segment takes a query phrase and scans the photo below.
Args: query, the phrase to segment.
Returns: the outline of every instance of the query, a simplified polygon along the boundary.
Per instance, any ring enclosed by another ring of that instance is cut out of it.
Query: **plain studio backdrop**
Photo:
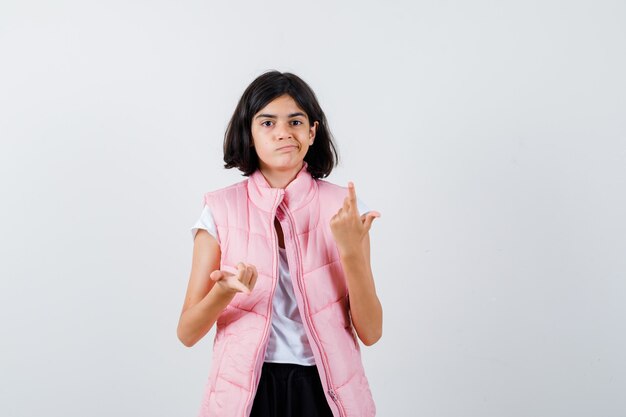
[[[479,417],[626,416],[626,56],[626,4],[621,1],[353,1],[349,2],[67,1],[3,1],[0,5],[0,95],[1,273],[0,414],[4,417],[196,416],[208,375],[214,330],[191,349],[181,344],[175,334],[191,266],[192,241],[189,229],[201,213],[203,193],[244,179],[238,171],[222,169],[222,144],[225,127],[243,90],[257,76],[270,69],[295,72],[313,87],[326,113],[340,151],[341,164],[326,180],[343,185],[353,179],[358,197],[382,214],[372,225],[372,266],[384,313],[384,338],[361,352],[380,416]]]

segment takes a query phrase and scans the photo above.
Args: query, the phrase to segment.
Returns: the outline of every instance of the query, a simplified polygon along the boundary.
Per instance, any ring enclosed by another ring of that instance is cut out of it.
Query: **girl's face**
[[[253,116],[251,130],[255,149],[259,159],[259,164],[262,171],[272,171],[299,170],[309,147],[313,144],[318,121],[310,126],[307,114],[300,108],[292,97],[288,95],[282,95],[269,103]]]

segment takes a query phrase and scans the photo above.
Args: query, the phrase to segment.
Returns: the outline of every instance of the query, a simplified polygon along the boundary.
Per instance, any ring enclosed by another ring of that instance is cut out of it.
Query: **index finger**
[[[348,192],[350,201],[356,206],[357,203],[357,199],[356,194],[354,183],[351,181],[349,181],[348,186]]]

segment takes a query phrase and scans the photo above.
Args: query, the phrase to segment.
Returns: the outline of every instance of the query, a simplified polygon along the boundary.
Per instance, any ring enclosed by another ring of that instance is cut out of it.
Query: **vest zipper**
[[[274,261],[276,264],[275,274],[276,279],[273,279],[268,306],[268,319],[264,331],[264,335],[260,344],[257,349],[257,356],[255,368],[253,376],[254,380],[253,388],[250,392],[250,394],[244,410],[247,410],[249,405],[251,412],[252,405],[258,386],[260,378],[260,373],[259,371],[262,367],[263,359],[260,358],[260,353],[261,351],[265,352],[265,348],[267,344],[267,340],[269,335],[269,329],[271,325],[271,321],[273,308],[273,298],[277,281],[278,282],[280,270],[278,248],[279,247],[278,238],[274,223],[276,216],[276,209],[280,203],[272,208],[272,213],[274,213],[271,226],[274,231],[275,242]],[[280,194],[280,200],[281,202],[284,194],[284,192]],[[261,366],[258,365],[260,361]],[[249,417],[249,412],[247,414]]]
[[[293,241],[296,248],[296,257],[298,264],[296,269],[297,273],[297,281],[303,301],[305,310],[304,314],[305,320],[322,359],[322,369],[327,383],[328,393],[335,403],[341,417],[345,417],[345,412],[335,390],[329,375],[328,368],[328,360],[322,348],[317,334],[310,319],[308,303],[305,294],[302,281],[304,276],[301,272],[301,268],[302,262],[300,258],[300,248],[296,237],[293,232],[293,226],[294,222],[292,217],[287,209],[283,207],[283,212],[289,219],[290,223],[289,232],[292,236]]]

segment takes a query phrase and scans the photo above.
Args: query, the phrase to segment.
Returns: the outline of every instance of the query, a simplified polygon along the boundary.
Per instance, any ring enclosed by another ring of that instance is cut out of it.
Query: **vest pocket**
[[[349,301],[348,297],[345,297],[342,303],[342,316],[344,328],[350,335],[353,341],[355,349],[359,351],[359,346],[357,338],[354,327],[353,327],[349,310]]]
[[[220,370],[224,353],[226,349],[228,342],[228,338],[224,337],[221,333],[220,335],[216,335],[216,339],[214,343],[213,353],[212,357],[211,370],[209,376],[209,393],[207,393],[207,397],[212,397],[215,390],[218,378],[220,374]]]
[[[345,327],[346,330],[350,335],[354,344],[354,348],[357,350],[359,350],[359,346],[356,333],[354,327],[350,324],[349,323],[347,327]]]

